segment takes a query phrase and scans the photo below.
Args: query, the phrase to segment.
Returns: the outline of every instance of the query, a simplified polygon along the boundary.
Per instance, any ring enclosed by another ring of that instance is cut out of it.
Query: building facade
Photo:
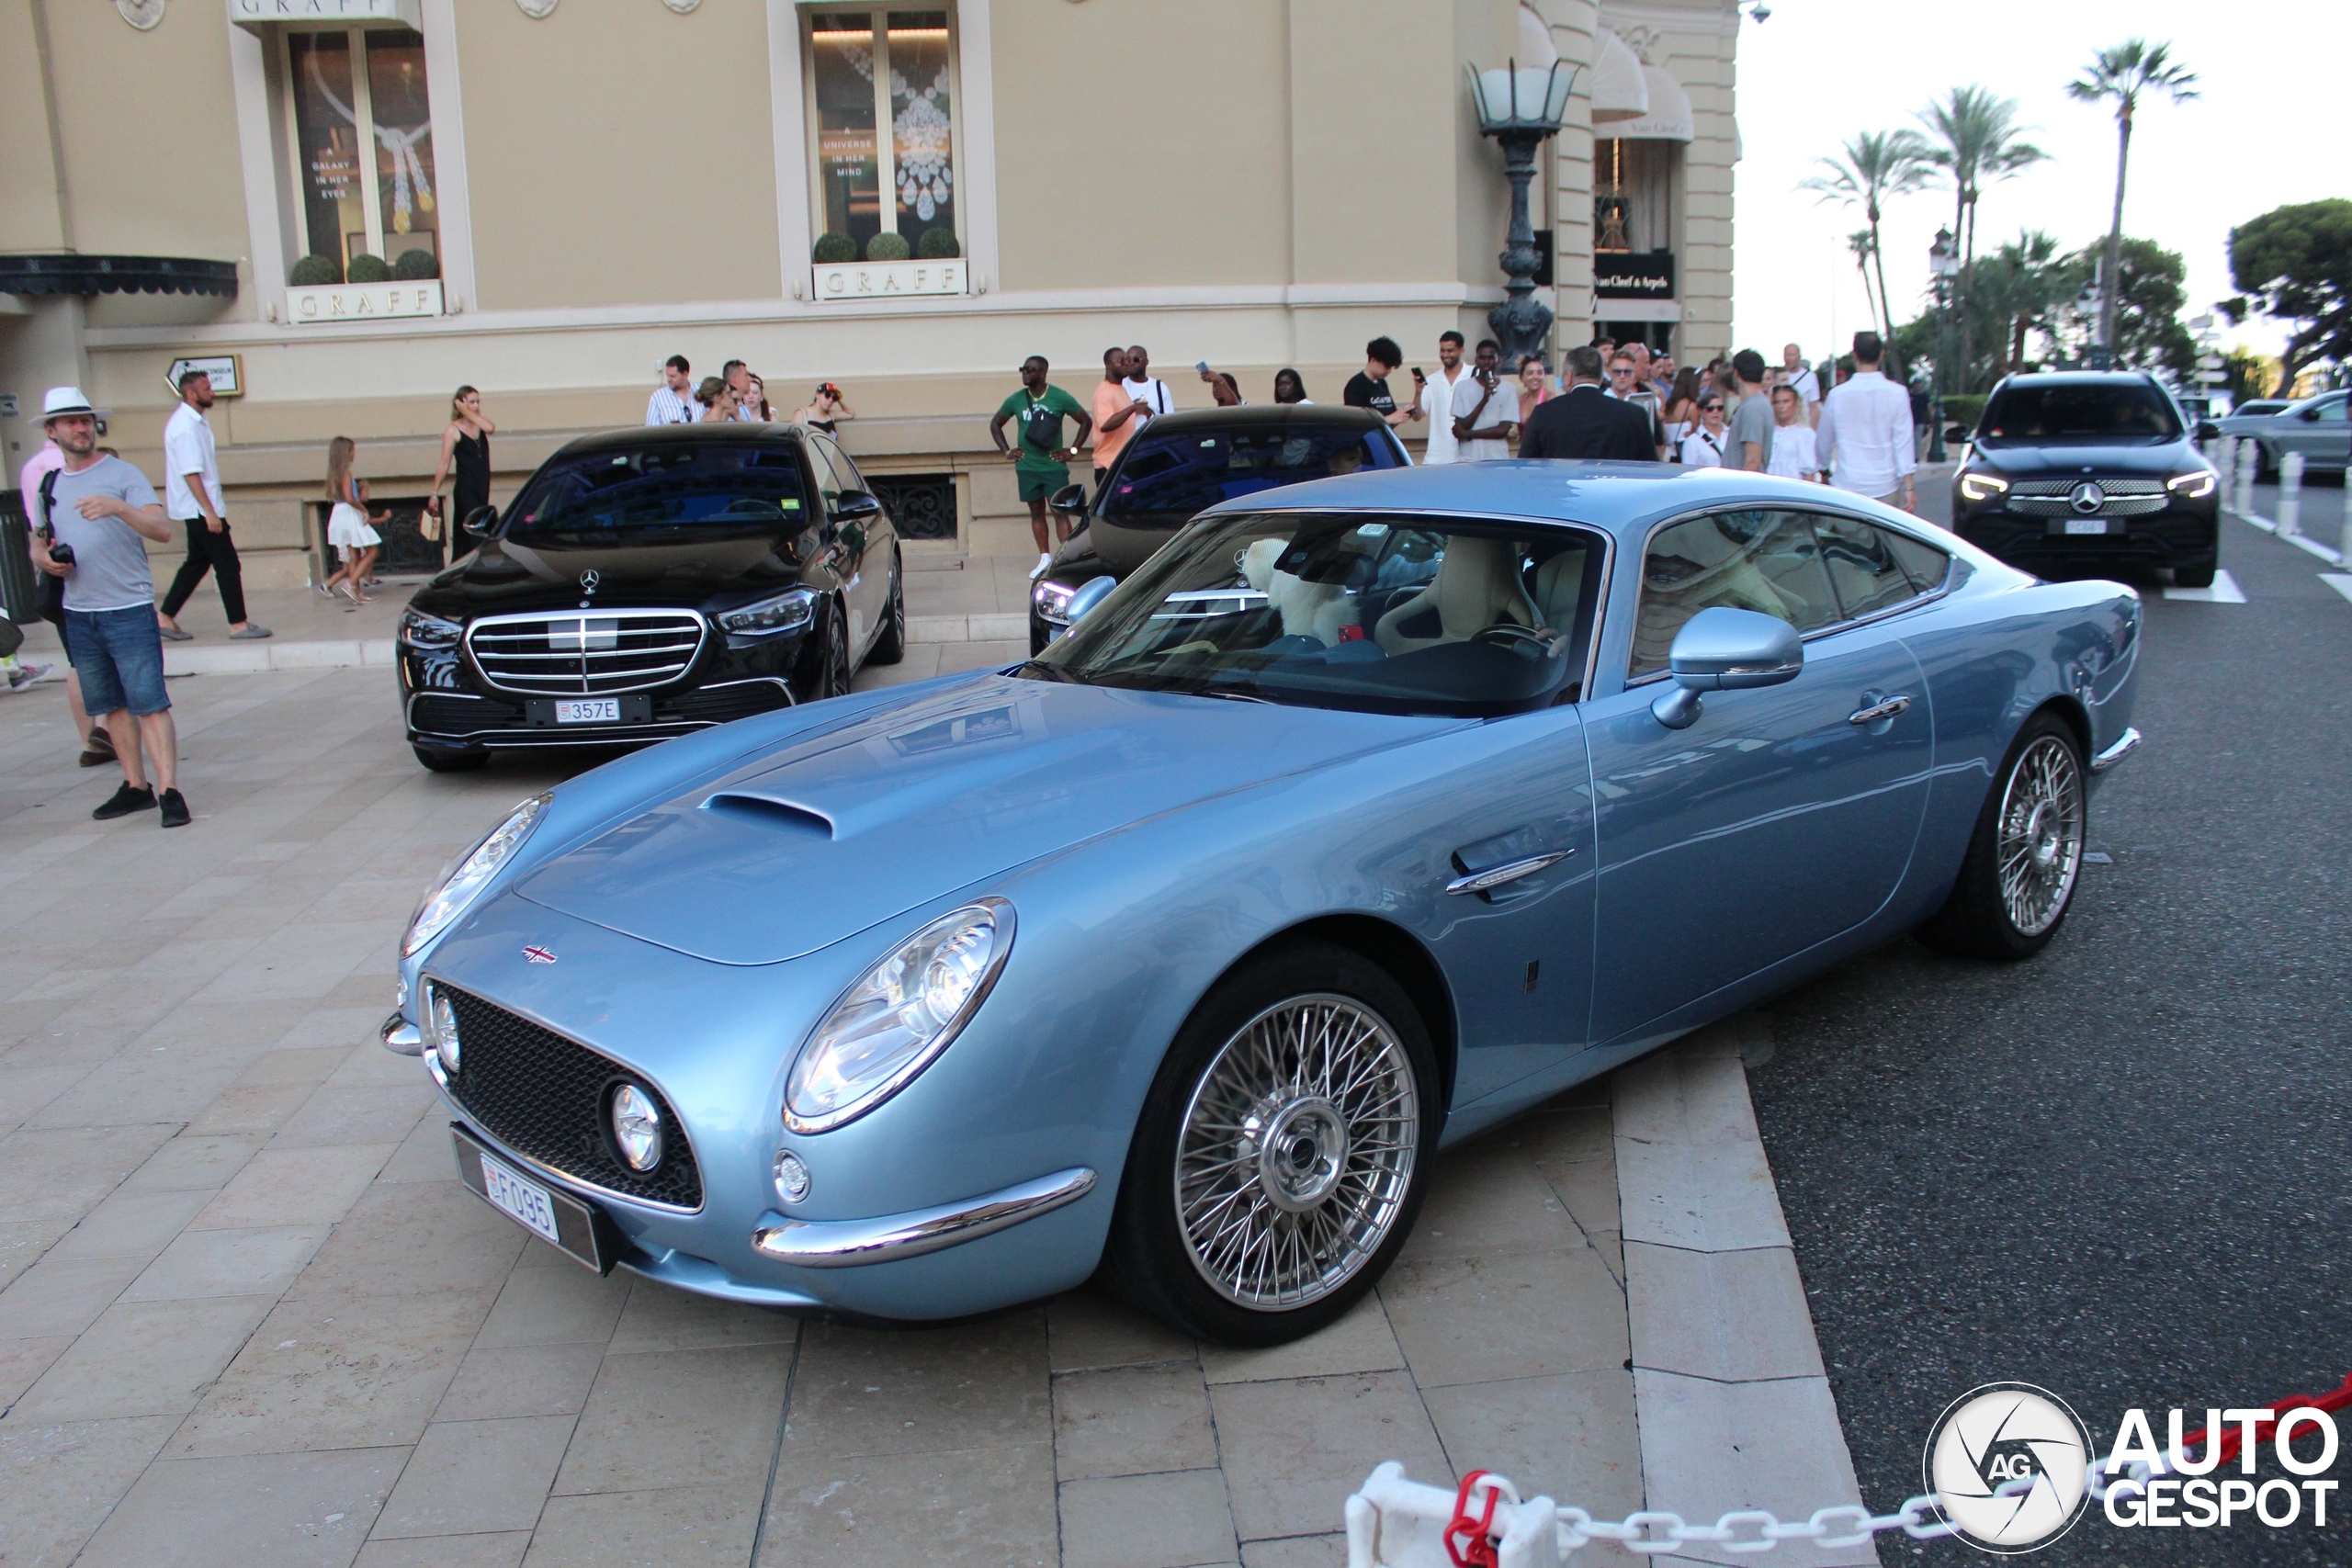
[[[697,378],[740,357],[759,371],[780,417],[833,379],[858,413],[844,440],[921,534],[979,551],[1021,545],[1011,477],[985,430],[1025,355],[1048,355],[1057,383],[1087,397],[1107,344],[1144,343],[1181,403],[1207,403],[1195,362],[1232,372],[1253,401],[1288,365],[1318,400],[1337,400],[1369,337],[1387,333],[1425,364],[1445,327],[1483,336],[1510,199],[1498,152],[1480,138],[1463,67],[1566,62],[1578,82],[1537,192],[1559,345],[1635,330],[1688,358],[1728,349],[1736,9],[1727,0],[0,0],[0,431],[11,473],[38,446],[40,389],[72,380],[115,412],[107,440],[156,478],[175,363],[218,365],[220,465],[252,582],[290,586],[314,571],[326,441],[350,434],[379,501],[412,505],[430,483],[452,389],[476,385],[499,429],[492,446],[500,495],[571,434],[639,420],[667,355],[686,355]]]

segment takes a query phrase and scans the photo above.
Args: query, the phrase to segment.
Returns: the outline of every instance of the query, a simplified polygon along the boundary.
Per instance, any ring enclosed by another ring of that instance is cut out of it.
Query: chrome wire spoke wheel
[[[1180,1231],[1195,1269],[1226,1300],[1254,1310],[1292,1309],[1329,1295],[1360,1272],[1391,1234],[1410,1186],[1419,1149],[1421,1116],[1410,1058],[1393,1026],[1363,1002],[1339,994],[1315,993],[1288,998],[1254,1017],[1224,1044],[1203,1073],[1186,1107],[1177,1142],[1174,1195]]]
[[[2031,937],[2047,931],[2064,913],[2081,866],[2086,818],[2082,773],[2072,750],[2059,738],[2045,734],[2033,740],[2016,761],[2004,793],[1997,830],[1996,864],[2001,899],[2009,920],[2019,934]]]

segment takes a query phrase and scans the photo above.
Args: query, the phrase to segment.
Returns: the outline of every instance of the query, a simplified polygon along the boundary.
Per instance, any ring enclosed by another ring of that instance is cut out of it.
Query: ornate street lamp
[[[1948,457],[1944,433],[1945,420],[1943,400],[1947,350],[1950,283],[1960,268],[1960,258],[1950,231],[1939,228],[1928,252],[1938,313],[1936,354],[1931,384],[1930,412],[1931,426],[1927,460],[1932,463],[1945,462]]]
[[[1555,314],[1534,298],[1533,276],[1540,263],[1530,216],[1529,188],[1536,167],[1536,149],[1559,131],[1577,69],[1555,61],[1548,70],[1519,68],[1514,58],[1508,68],[1484,71],[1467,67],[1482,133],[1501,144],[1511,191],[1511,212],[1505,247],[1498,260],[1507,277],[1507,301],[1490,312],[1487,320],[1501,348],[1504,367],[1515,367],[1523,355],[1541,353]]]

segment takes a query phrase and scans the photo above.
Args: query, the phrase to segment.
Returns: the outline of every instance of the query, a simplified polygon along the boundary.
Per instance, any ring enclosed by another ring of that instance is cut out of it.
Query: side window
[[[1895,536],[1862,520],[1819,514],[1812,520],[1823,558],[1847,618],[1872,615],[1916,597],[1923,589],[1912,581],[1895,552]]]
[[[858,469],[836,442],[820,434],[813,436],[813,444],[824,454],[842,489],[865,491],[868,488]]]
[[[1891,530],[1882,530],[1891,548],[1919,592],[1923,594],[1937,592],[1944,586],[1951,570],[1951,557],[1932,546]]]
[[[820,521],[830,518],[837,504],[840,492],[845,487],[825,449],[827,444],[813,434],[803,437],[812,475],[820,501]]]
[[[1804,514],[1768,509],[1745,509],[1708,514],[1672,525],[1653,536],[1647,549],[1628,674],[1634,679],[1666,670],[1673,638],[1686,622],[1702,609],[1725,605],[1784,618],[1802,633],[1834,625],[1840,617],[1838,603]]]

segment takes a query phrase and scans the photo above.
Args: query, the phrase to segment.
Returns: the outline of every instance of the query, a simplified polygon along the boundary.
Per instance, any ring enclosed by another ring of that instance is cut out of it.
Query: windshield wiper
[[[1014,667],[1009,673],[1016,678],[1046,679],[1067,683],[1088,683],[1080,676],[1062,666],[1033,658]]]

